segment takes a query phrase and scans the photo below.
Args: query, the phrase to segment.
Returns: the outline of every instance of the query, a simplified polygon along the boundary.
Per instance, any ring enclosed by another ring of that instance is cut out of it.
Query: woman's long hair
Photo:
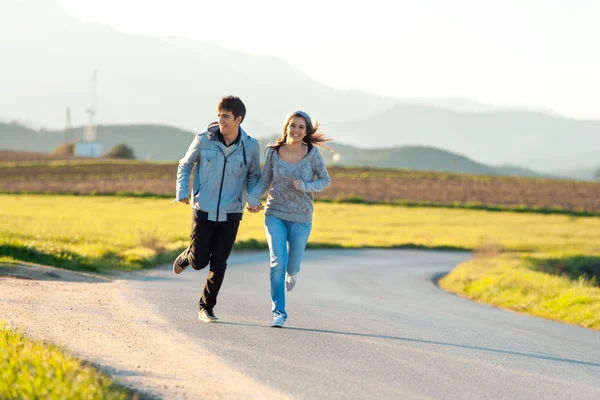
[[[288,115],[283,130],[283,134],[277,138],[275,144],[268,144],[266,149],[273,148],[277,151],[284,144],[286,144],[288,137],[287,131],[289,125],[293,118],[298,117],[302,118],[305,122],[306,130],[306,134],[302,141],[307,144],[309,151],[316,145],[325,148],[330,151],[334,151],[326,145],[326,142],[333,140],[324,134],[320,129],[320,125],[318,121],[316,121],[314,127],[310,117],[308,114],[302,111],[294,111]]]

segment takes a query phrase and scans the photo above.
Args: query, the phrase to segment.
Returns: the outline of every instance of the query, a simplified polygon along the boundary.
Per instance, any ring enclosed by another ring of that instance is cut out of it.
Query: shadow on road
[[[419,343],[458,348],[496,353],[538,359],[559,362],[582,365],[596,367],[600,367],[600,363],[568,359],[537,354],[514,351],[489,348],[451,343],[402,337],[362,333],[327,330],[293,327],[286,327],[283,329],[326,334],[331,334],[349,336],[366,337],[379,339],[394,340],[409,342]],[[265,328],[264,325],[227,322],[220,322],[220,324],[224,324]]]

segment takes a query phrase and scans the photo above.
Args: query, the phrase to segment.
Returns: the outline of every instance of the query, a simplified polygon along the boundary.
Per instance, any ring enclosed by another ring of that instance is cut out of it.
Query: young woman
[[[270,187],[265,212],[265,229],[270,252],[270,280],[273,318],[271,327],[282,327],[287,319],[285,289],[289,291],[294,288],[304,252],[312,227],[312,221],[314,197],[313,193],[322,191],[330,185],[330,178],[323,157],[315,145],[326,147],[325,142],[331,140],[320,132],[318,121],[314,125],[308,114],[302,111],[295,111],[288,115],[282,136],[277,139],[275,144],[268,145],[262,174],[259,182],[248,195],[248,211],[257,212],[263,208],[260,199]]]

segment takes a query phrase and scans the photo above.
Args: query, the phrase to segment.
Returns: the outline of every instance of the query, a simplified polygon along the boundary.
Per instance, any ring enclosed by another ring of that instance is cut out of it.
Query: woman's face
[[[306,122],[302,117],[294,116],[288,123],[286,131],[287,135],[287,140],[285,141],[289,144],[296,143],[301,143],[306,135],[307,131],[306,130]]]

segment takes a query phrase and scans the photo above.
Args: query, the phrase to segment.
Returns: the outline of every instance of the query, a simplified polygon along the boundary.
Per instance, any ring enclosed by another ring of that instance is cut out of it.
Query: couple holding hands
[[[283,327],[287,317],[285,292],[294,288],[307,242],[311,232],[314,207],[314,192],[320,192],[329,186],[331,181],[323,158],[317,146],[326,147],[325,142],[331,140],[319,131],[319,124],[303,111],[294,111],[287,116],[282,134],[274,143],[267,146],[264,167],[260,171],[260,151],[258,141],[250,137],[240,126],[246,115],[245,105],[238,97],[225,96],[217,106],[218,121],[209,125],[206,131],[197,135],[179,164],[177,175],[177,201],[192,205],[192,224],[189,247],[178,256],[173,265],[173,271],[178,275],[189,266],[198,271],[210,265],[202,296],[199,303],[199,320],[206,322],[217,322],[214,310],[219,290],[223,282],[228,259],[236,239],[238,228],[247,202],[247,211],[255,213],[264,209],[266,236],[270,252],[270,287],[273,319],[270,326]],[[190,196],[189,183],[192,170],[194,174],[192,197]],[[265,208],[260,199],[269,191]]]

